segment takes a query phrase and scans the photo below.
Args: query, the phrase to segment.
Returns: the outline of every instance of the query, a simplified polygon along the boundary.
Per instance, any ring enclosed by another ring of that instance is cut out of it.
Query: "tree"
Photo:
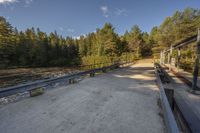
[[[142,57],[149,56],[153,55],[152,54],[152,47],[153,45],[150,39],[150,37],[148,33],[146,32],[145,31],[142,35],[142,38],[144,42],[142,47],[141,52]]]
[[[88,45],[86,41],[86,37],[82,36],[81,35],[79,41],[78,39],[79,47],[79,52],[81,56],[87,56],[88,49]]]
[[[13,58],[15,55],[15,50],[16,52],[14,44],[15,37],[13,33],[13,29],[11,25],[7,22],[5,18],[1,17],[0,18],[0,66],[6,66],[10,64],[12,64]]]
[[[141,57],[142,53],[141,54],[144,43],[144,41],[142,37],[142,33],[140,29],[136,24],[135,27],[134,25],[129,33],[129,37],[127,38],[130,39],[126,41],[128,41],[128,46],[131,51],[136,53],[136,55],[138,58]]]
[[[97,41],[99,48],[99,54],[100,56],[105,55],[112,57],[118,55],[117,47],[118,49],[119,45],[118,47],[120,41],[119,37],[115,32],[113,27],[110,23],[106,23],[103,28],[97,31]]]
[[[66,43],[68,47],[68,63],[71,65],[76,65],[80,64],[80,58],[78,50],[78,46],[73,39],[74,38],[67,37],[66,39]]]
[[[36,64],[40,66],[45,66],[49,64],[49,52],[47,52],[51,49],[50,48],[47,35],[45,32],[40,31],[39,27],[37,30],[37,43],[39,46],[37,50],[36,60]]]

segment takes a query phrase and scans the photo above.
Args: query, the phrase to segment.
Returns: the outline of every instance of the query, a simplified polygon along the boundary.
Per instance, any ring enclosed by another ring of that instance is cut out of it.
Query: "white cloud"
[[[27,7],[34,1],[32,0],[0,0],[0,5],[5,5],[6,8],[8,4],[9,8],[12,3],[13,4],[18,2],[23,4],[22,5],[25,7]],[[10,8],[12,10],[15,8],[13,7]]]
[[[75,36],[72,38],[77,39],[79,40],[81,36]]]
[[[29,4],[34,1],[32,0],[25,0],[26,5],[27,4]]]
[[[127,16],[127,10],[125,9],[116,9],[115,14],[118,16]]]
[[[25,0],[24,3],[25,1],[25,5],[23,6],[27,7],[34,1],[32,0]]]
[[[61,31],[64,31],[64,28],[63,27],[59,27],[60,32]]]
[[[109,16],[109,12],[110,12],[107,6],[101,6],[100,8],[102,12],[104,17],[108,18]]]
[[[0,0],[0,4],[8,4],[17,2],[17,0]]]
[[[108,7],[106,6],[101,6],[101,8],[99,9],[101,9],[103,13],[107,13],[108,11]]]
[[[103,16],[107,18],[114,15],[117,16],[127,16],[127,10],[123,8],[121,9],[122,8],[118,8],[114,10],[115,9],[112,10],[107,7],[109,6],[103,5],[105,6],[101,6],[100,9],[103,14]]]
[[[75,30],[70,28],[66,30],[68,31],[66,32],[71,32],[71,33],[75,32]]]
[[[76,31],[72,28],[67,28],[69,29],[62,27],[58,27],[59,31],[64,32],[62,31],[67,31],[69,33],[74,33]]]
[[[88,34],[83,34],[79,36],[75,36],[72,38],[77,39],[79,40],[81,37],[86,37],[87,35]]]

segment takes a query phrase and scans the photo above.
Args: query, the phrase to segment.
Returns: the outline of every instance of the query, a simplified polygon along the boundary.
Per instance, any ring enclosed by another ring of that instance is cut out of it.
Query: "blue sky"
[[[6,17],[11,24],[21,30],[32,27],[38,27],[42,30],[48,33],[56,30],[60,34],[64,36],[68,36],[77,37],[84,34],[95,31],[97,27],[100,28],[107,22],[112,23],[115,28],[117,33],[122,34],[127,30],[130,30],[131,27],[136,24],[139,25],[142,30],[149,32],[153,26],[157,26],[161,24],[165,17],[170,16],[177,10],[182,10],[187,7],[200,8],[200,0],[0,0],[0,16]]]

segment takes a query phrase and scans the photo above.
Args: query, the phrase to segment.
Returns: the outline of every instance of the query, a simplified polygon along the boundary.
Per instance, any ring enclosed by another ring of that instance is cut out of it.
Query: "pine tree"
[[[136,24],[135,26],[133,26],[129,34],[129,38],[128,43],[129,48],[131,51],[136,53],[136,57],[138,58],[141,57],[142,53],[141,54],[144,42],[143,38],[142,37],[142,33],[140,29]]]

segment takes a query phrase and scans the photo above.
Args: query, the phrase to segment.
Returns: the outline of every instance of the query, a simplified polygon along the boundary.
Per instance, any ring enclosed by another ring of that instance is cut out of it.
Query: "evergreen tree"
[[[100,56],[105,55],[112,57],[117,55],[118,54],[117,47],[119,47],[118,44],[119,46],[119,41],[120,41],[118,36],[115,32],[113,27],[110,23],[106,23],[103,28],[98,31],[97,32],[97,41],[99,48],[99,54]]]
[[[15,37],[13,33],[13,29],[11,25],[7,22],[5,18],[1,17],[0,18],[0,66],[8,66],[6,65],[12,64],[13,58],[14,57],[16,53],[15,54],[15,50],[16,52],[14,44]]]
[[[144,41],[142,37],[142,33],[140,29],[136,24],[135,27],[134,25],[129,33],[129,35],[128,39],[130,39],[126,41],[128,41],[128,46],[131,51],[131,52],[135,52],[136,53],[136,57],[138,58],[141,57],[142,53],[141,54],[144,43]]]

